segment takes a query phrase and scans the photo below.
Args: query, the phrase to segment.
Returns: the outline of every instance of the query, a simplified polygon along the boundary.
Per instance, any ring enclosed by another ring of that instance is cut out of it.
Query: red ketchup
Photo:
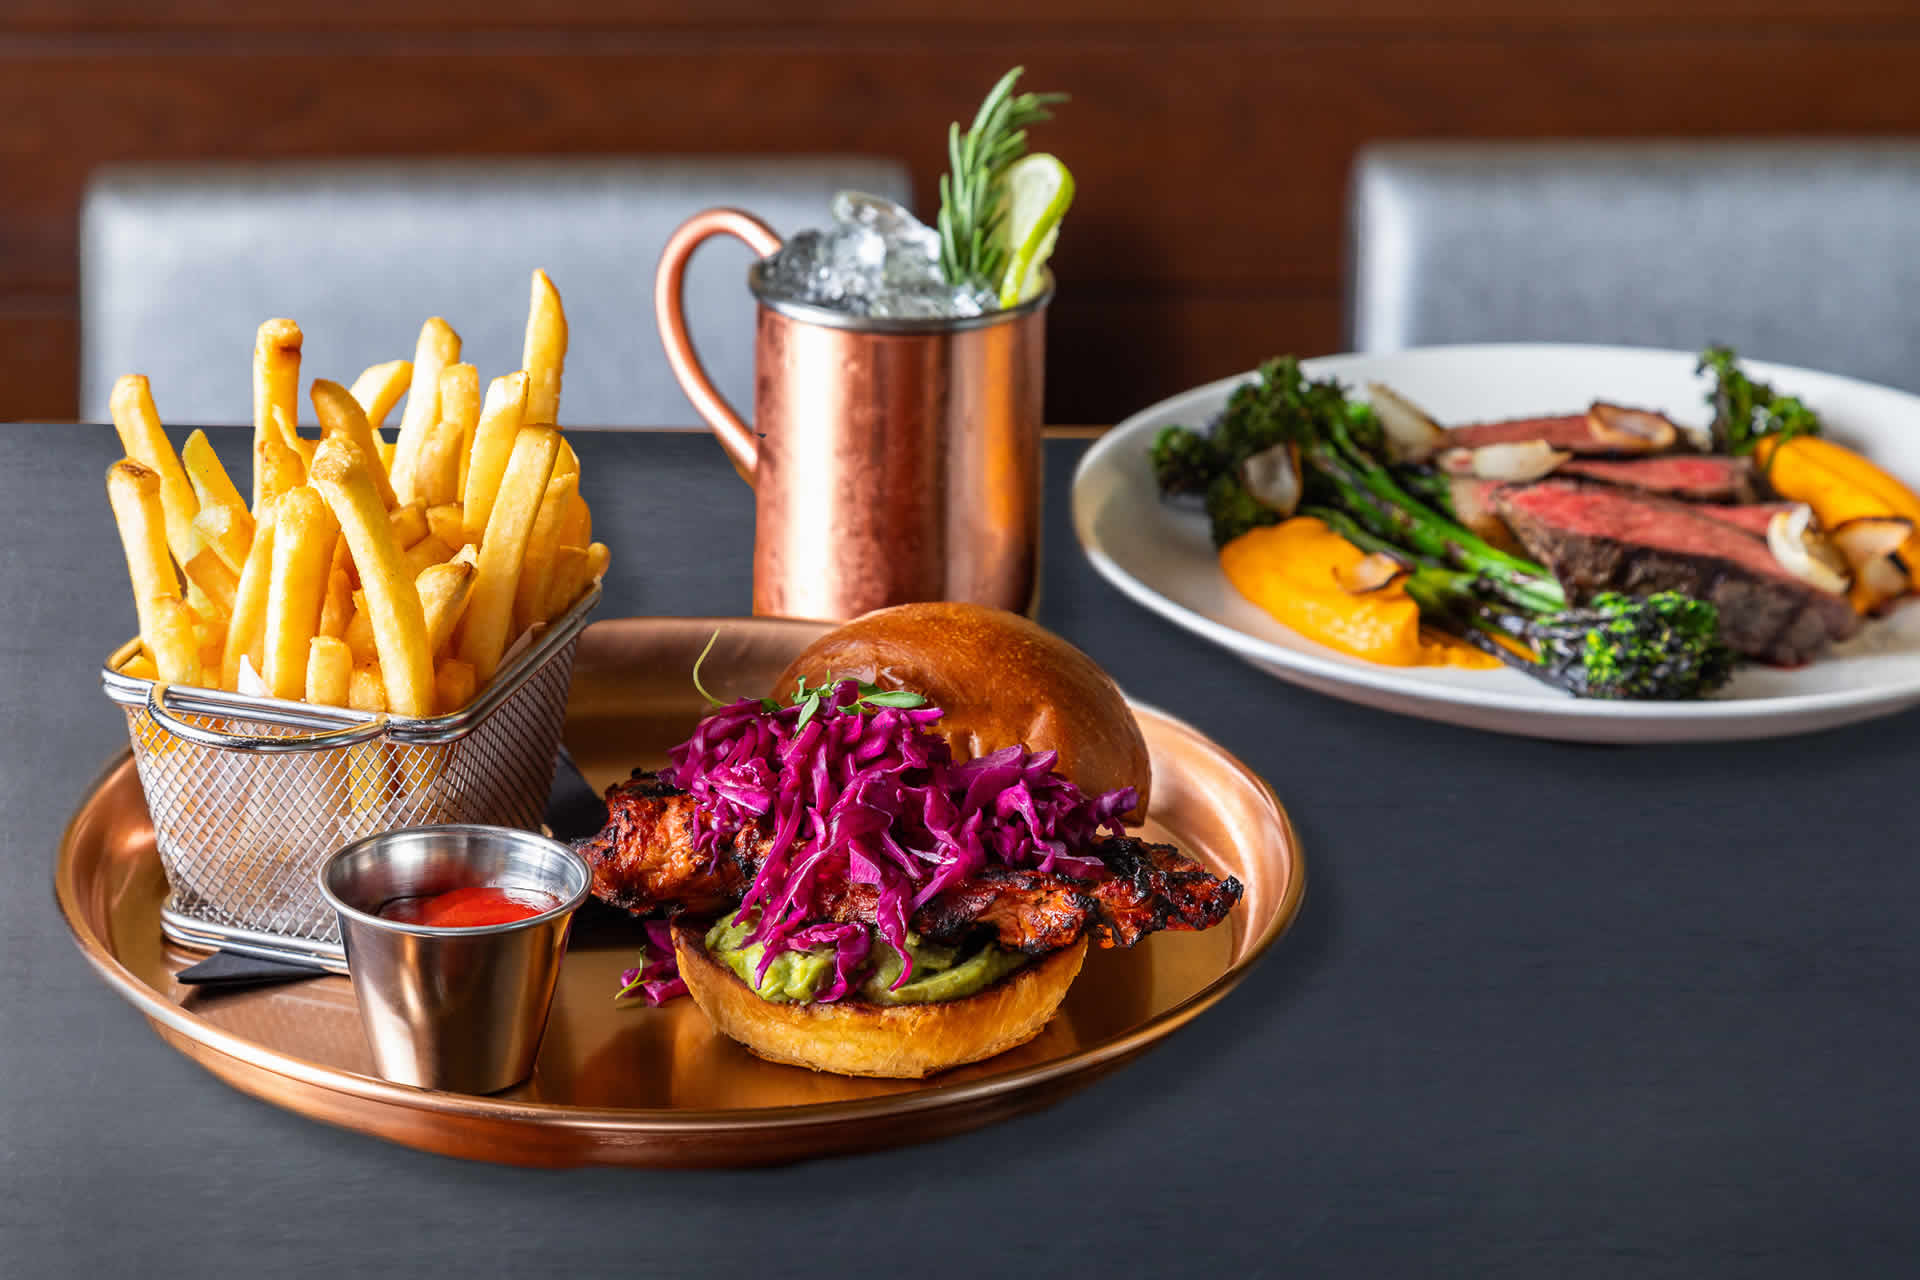
[[[381,918],[398,922],[443,928],[469,928],[512,923],[549,911],[560,904],[556,897],[539,891],[489,886],[475,886],[437,894],[393,900],[384,905],[378,913]]]

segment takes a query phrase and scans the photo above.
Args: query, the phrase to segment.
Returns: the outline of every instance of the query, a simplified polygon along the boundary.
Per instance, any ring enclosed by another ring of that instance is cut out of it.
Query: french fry
[[[437,655],[445,649],[469,601],[476,570],[472,563],[452,559],[446,563],[430,566],[420,572],[414,583],[420,597],[427,629],[429,649]]]
[[[224,628],[232,613],[238,586],[238,575],[226,565],[215,549],[209,546],[204,548],[183,566],[184,576],[197,587],[210,605],[210,615],[204,620],[217,625],[224,633]]]
[[[461,341],[457,333],[438,316],[429,319],[423,326],[418,339],[409,390],[400,425],[390,472],[392,485],[401,502],[411,502],[415,499],[414,470],[418,454],[427,434],[440,420],[439,385],[442,372],[459,358]]]
[[[369,417],[355,394],[328,380],[315,379],[309,392],[324,438],[338,435],[354,444],[366,458],[373,459],[378,457],[377,439]],[[395,493],[383,465],[371,465],[369,474],[385,505],[391,508],[398,505]]]
[[[403,716],[431,716],[434,696],[434,672],[420,600],[411,578],[404,575],[400,551],[395,547],[387,513],[367,471],[372,464],[352,445],[337,438],[323,442],[316,457],[312,481],[344,530],[362,581],[362,590],[374,635],[390,709]]]
[[[429,531],[424,509],[419,503],[412,503],[395,508],[388,513],[391,533],[396,549],[405,550],[426,537]]]
[[[120,673],[134,679],[158,679],[158,668],[149,654],[142,652],[136,654],[120,666]]]
[[[583,497],[576,491],[562,524],[561,545],[583,548],[591,542],[592,525],[590,508]]]
[[[524,345],[522,367],[528,375],[528,397],[525,421],[529,424],[556,424],[564,363],[568,342],[568,329],[559,294],[544,270],[533,271],[529,314]]]
[[[356,591],[352,596],[354,607],[342,637],[348,644],[356,665],[377,665],[378,657],[377,643],[373,632],[371,616],[365,606],[364,592]]]
[[[160,600],[180,600],[180,588],[168,548],[160,478],[154,470],[128,458],[110,466],[106,478],[109,501],[118,527],[135,600],[141,638],[148,651],[164,669],[166,664],[156,642]]]
[[[360,406],[372,429],[378,431],[393,407],[406,392],[412,376],[412,361],[401,359],[372,366],[362,372],[351,388],[351,395]]]
[[[420,572],[429,567],[447,562],[453,557],[454,551],[436,536],[430,534],[402,553],[402,560],[407,572],[416,580]]]
[[[429,532],[451,547],[457,549],[466,545],[463,508],[459,503],[455,502],[427,508],[425,514]]]
[[[195,518],[194,525],[206,548],[213,550],[227,567],[237,574],[244,565],[253,540],[254,522],[252,516],[241,506],[202,506]]]
[[[261,674],[272,697],[298,699],[303,694],[311,641],[316,635],[325,595],[334,541],[341,529],[327,505],[313,489],[303,486],[291,490],[280,499],[275,518],[276,532],[265,624],[264,663]]]
[[[253,364],[253,418],[255,451],[267,440],[274,440],[291,449],[291,442],[282,436],[283,428],[290,436],[293,424],[297,422],[298,382],[303,335],[298,325],[290,319],[268,319],[257,330]],[[257,518],[262,502],[262,480],[256,460],[253,495],[253,507]]]
[[[562,544],[556,550],[550,574],[550,581],[545,609],[546,617],[550,619],[564,613],[580,595],[587,582],[586,548],[576,545]]]
[[[578,470],[562,474],[557,460],[553,476],[548,483],[527,543],[515,596],[512,631],[515,636],[548,618],[547,606],[553,563],[559,544],[561,529],[572,499],[577,496]]]
[[[143,641],[154,658],[158,680],[174,683],[197,684],[201,678],[200,658],[201,642],[199,619],[192,609],[178,598],[163,596],[150,601],[155,631],[151,638],[143,637]]]
[[[318,441],[300,435],[294,422],[282,414],[277,405],[274,411],[275,421],[281,426],[283,438],[301,462],[303,472],[311,463]]]
[[[310,703],[334,706],[345,706],[349,704],[351,678],[354,668],[351,654],[342,639],[316,635],[310,642],[305,681],[305,700]]]
[[[560,432],[552,427],[523,427],[518,434],[496,494],[480,546],[478,573],[457,644],[457,656],[473,665],[477,681],[482,684],[491,679],[511,637],[508,633],[525,550],[559,450]]]
[[[457,711],[473,700],[477,685],[475,673],[471,665],[458,659],[448,659],[440,664],[436,672],[437,714],[446,715]]]
[[[491,381],[476,432],[462,496],[467,544],[481,542],[501,478],[513,450],[514,440],[524,422],[529,378],[525,372],[517,372]]]
[[[348,704],[354,710],[374,712],[387,711],[385,683],[381,670],[377,665],[368,664],[355,666],[350,680]]]
[[[189,602],[188,606],[194,614],[199,681],[207,683],[215,682],[222,659],[227,620],[224,616],[213,616],[213,605],[209,602],[204,609],[196,608]]]
[[[427,432],[415,461],[414,482],[415,502],[426,508],[458,501],[459,463],[463,441],[462,429],[456,421],[443,420]]]
[[[236,506],[246,511],[247,505],[220,461],[204,431],[196,429],[186,438],[181,451],[182,466],[195,495],[197,508],[203,509],[213,506]]]
[[[320,637],[343,638],[354,613],[353,592],[350,575],[345,568],[336,567],[329,570],[326,594],[323,601],[317,632]]]
[[[610,552],[606,543],[596,542],[591,544],[586,548],[587,556],[588,578],[596,582],[602,580],[610,564]]]
[[[376,442],[379,457],[382,468],[391,476],[395,455],[395,442],[380,437]]]
[[[255,490],[259,501],[269,506],[276,505],[281,497],[306,483],[306,467],[295,450],[280,441],[270,439],[256,446],[254,468]],[[257,505],[253,514],[257,524],[264,507]]]
[[[201,550],[202,540],[192,525],[199,508],[198,499],[180,460],[164,433],[146,376],[130,375],[117,379],[110,397],[110,413],[126,455],[158,474],[168,545],[175,560],[183,566]]]
[[[455,453],[453,465],[454,480],[451,492],[443,501],[456,501],[462,489],[481,406],[481,396],[477,371],[472,364],[460,363],[448,367],[441,375],[440,390],[441,401],[440,416],[442,425],[450,423],[458,428],[458,441],[452,446]]]
[[[256,525],[248,556],[240,573],[233,612],[229,620],[221,665],[220,686],[233,691],[238,688],[241,657],[250,657],[257,671],[262,659],[265,620],[272,569],[274,538],[273,508],[268,508]]]

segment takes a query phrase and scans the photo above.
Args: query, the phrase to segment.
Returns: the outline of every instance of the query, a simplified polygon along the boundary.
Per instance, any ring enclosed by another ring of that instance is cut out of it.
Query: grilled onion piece
[[[1812,508],[1805,504],[1798,504],[1789,510],[1776,513],[1769,522],[1767,541],[1773,556],[1789,573],[1819,590],[1834,594],[1844,594],[1850,585],[1847,563],[1821,530],[1814,526]]]
[[[1680,431],[1671,420],[1659,413],[1596,401],[1590,408],[1587,420],[1589,431],[1594,438],[1624,452],[1658,452],[1673,448]]]
[[[1445,444],[1447,433],[1430,415],[1382,383],[1369,383],[1367,387],[1371,405],[1384,430],[1389,460],[1397,462],[1424,462]]]

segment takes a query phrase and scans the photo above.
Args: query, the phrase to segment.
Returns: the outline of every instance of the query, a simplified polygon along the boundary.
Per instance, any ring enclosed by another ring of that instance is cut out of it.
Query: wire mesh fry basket
[[[184,946],[314,962],[343,973],[346,965],[334,914],[318,892],[315,874],[323,858],[356,838],[399,827],[473,822],[537,830],[547,803],[560,742],[577,641],[601,592],[597,585],[507,662],[467,708],[435,718],[407,718],[206,689],[177,687],[121,674],[119,668],[140,649],[136,638],[111,656],[102,672],[103,690],[125,710],[131,746],[170,890],[161,923],[166,937]]]

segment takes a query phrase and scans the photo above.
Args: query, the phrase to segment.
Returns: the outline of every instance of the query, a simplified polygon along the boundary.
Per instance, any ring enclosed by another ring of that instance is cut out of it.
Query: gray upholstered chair
[[[355,163],[113,170],[98,174],[86,194],[82,233],[82,414],[104,420],[112,380],[126,371],[147,373],[165,419],[179,423],[241,423],[250,420],[250,352],[257,323],[273,315],[296,318],[305,333],[303,374],[349,382],[368,364],[411,355],[420,322],[437,313],[454,325],[484,380],[519,366],[531,269],[544,266],[562,292],[571,326],[561,417],[568,426],[698,422],[665,362],[653,317],[652,278],[664,241],[686,215],[725,203],[755,211],[783,234],[826,223],[832,193],[852,187],[911,202],[910,179],[902,164],[872,157],[784,157]],[[751,254],[737,242],[720,239],[697,253],[687,282],[690,327],[715,384],[747,412],[752,398],[753,307],[743,277]]]
[[[1560,340],[1687,348],[1725,341],[1751,357],[1802,364],[1920,390],[1920,144],[1858,142],[1682,142],[1678,143],[1395,144],[1370,147],[1358,157],[1351,190],[1348,318],[1351,349],[1366,351],[1467,341]]]

